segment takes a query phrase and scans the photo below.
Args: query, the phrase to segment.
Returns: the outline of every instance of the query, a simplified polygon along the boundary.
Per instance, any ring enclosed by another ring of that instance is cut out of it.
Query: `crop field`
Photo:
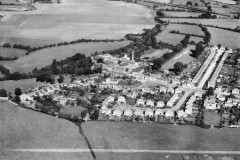
[[[239,27],[239,20],[235,19],[193,19],[177,18],[171,18],[171,22],[186,22],[199,24],[210,25],[218,26],[222,27],[231,28],[235,29],[238,25]],[[168,20],[168,18],[160,18],[163,20]]]
[[[188,17],[192,16],[193,17],[197,17],[203,13],[191,12],[177,12],[173,11],[175,12],[167,11],[162,12],[166,15],[164,16],[177,17]]]
[[[34,79],[26,79],[15,81],[11,80],[7,81],[0,81],[0,89],[4,89],[8,91],[9,92],[14,93],[14,90],[19,87],[20,89],[21,87],[22,91],[24,91],[30,88],[34,88],[32,87],[37,86],[43,83],[39,82],[36,82],[36,81],[35,77]]]
[[[171,4],[185,5],[187,5],[187,2],[190,0],[173,0],[173,3]],[[203,3],[199,0],[192,0],[189,2],[192,2],[192,5],[195,6],[196,2],[198,6],[205,6],[204,3]]]
[[[216,8],[217,7],[213,8],[212,9],[212,10],[217,12],[220,13],[230,15],[234,16],[232,15],[237,15],[235,14],[230,13],[233,12],[237,12],[232,8],[220,8],[222,7]]]
[[[174,45],[176,45],[180,43],[180,42],[184,37],[184,35],[174,34],[167,32],[163,31],[162,33],[157,35],[156,38],[157,42],[161,41],[167,43]]]
[[[26,51],[24,50],[12,48],[6,48],[0,47],[0,56],[5,57],[21,57],[25,55]]]
[[[221,44],[228,47],[233,48],[233,49],[240,48],[240,41],[239,36],[240,38],[240,33],[238,33],[230,31],[220,29],[209,27],[208,28],[208,29],[211,34],[211,39],[210,43],[215,45],[220,44]]]
[[[8,63],[4,63],[4,66],[10,69],[11,72],[23,72],[27,73],[33,70],[35,67],[40,68],[44,67],[51,64],[53,60],[53,59],[60,60],[64,59],[73,55],[77,53],[82,53],[88,56],[92,53],[93,53],[97,51],[99,52],[104,51],[116,49],[126,46],[130,42],[128,41],[123,41],[121,42],[97,42],[83,43],[64,46],[60,46],[56,47],[48,48],[33,52],[26,56],[20,58],[14,61],[8,61]]]
[[[36,46],[44,45],[47,43],[54,43],[75,40],[84,38],[91,39],[119,39],[124,37],[128,33],[136,33],[143,32],[142,29],[147,28],[152,28],[155,23],[153,19],[153,15],[150,9],[140,5],[127,3],[118,1],[92,0],[84,1],[86,0],[63,0],[61,4],[36,4],[35,6],[37,10],[25,12],[3,12],[4,16],[0,25],[0,28],[5,27],[4,30],[0,30],[0,35],[3,35],[1,43],[11,42],[9,43],[22,43],[26,45],[28,44]],[[46,38],[48,42],[45,42]]]
[[[188,45],[188,47],[171,59],[161,67],[161,69],[162,71],[167,70],[173,68],[173,65],[177,62],[182,62],[183,64],[187,64],[191,62],[194,58],[190,56],[191,52],[190,50],[195,49],[195,45]]]

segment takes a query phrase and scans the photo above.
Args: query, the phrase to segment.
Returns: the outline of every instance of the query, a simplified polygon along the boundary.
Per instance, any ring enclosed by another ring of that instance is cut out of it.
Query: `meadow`
[[[26,51],[21,49],[10,48],[6,48],[0,47],[0,56],[5,57],[21,57],[25,55]]]
[[[20,58],[14,61],[9,61],[4,63],[4,66],[10,69],[11,72],[18,72],[27,73],[31,71],[36,67],[40,69],[41,68],[51,64],[53,60],[53,59],[60,60],[64,59],[73,55],[77,53],[82,53],[86,55],[86,56],[90,56],[91,54],[92,53],[110,50],[117,49],[125,46],[129,44],[129,41],[123,41],[121,42],[98,42],[82,43],[64,46],[53,47],[40,50],[33,52],[26,56]]]
[[[174,68],[173,67],[176,62],[182,62],[183,64],[187,64],[191,62],[194,58],[190,56],[191,52],[190,50],[191,50],[195,49],[195,45],[188,45],[188,47],[182,51],[182,52],[178,54],[174,57],[164,64],[163,65],[161,68],[162,71],[172,69],[170,68]]]
[[[177,17],[188,17],[192,16],[193,17],[197,17],[203,13],[193,12],[177,12],[173,11],[175,12],[168,11],[164,11],[162,12],[166,15],[164,16]]]
[[[145,54],[141,56],[141,58],[148,57],[151,59],[158,58],[162,56],[164,54],[171,51],[172,50],[166,49],[157,49],[159,50],[155,50],[150,53]]]
[[[209,27],[207,27],[210,33],[211,33],[211,37],[210,44],[217,45],[217,44],[221,44],[228,47],[235,49],[240,48],[240,41],[239,36],[240,38],[240,33],[238,33],[230,31],[220,29]]]
[[[236,4],[236,2],[232,0],[214,0],[220,2],[221,3],[232,4]]]
[[[171,18],[170,22],[186,22],[199,24],[210,25],[218,26],[227,28],[231,28],[235,29],[238,25],[239,27],[239,20],[235,19],[193,19],[177,18]],[[168,20],[168,18],[160,18],[163,20]]]
[[[142,29],[147,28],[152,28],[155,24],[151,10],[144,6],[117,1],[93,0],[86,1],[84,0],[63,0],[61,4],[34,4],[37,10],[25,12],[3,12],[4,16],[0,25],[0,28],[4,27],[4,31],[0,29],[0,35],[4,35],[0,43],[21,43],[25,45],[37,46],[41,46],[46,44],[68,41],[85,38],[90,39],[119,39],[124,37],[128,33],[136,33],[143,32]]]

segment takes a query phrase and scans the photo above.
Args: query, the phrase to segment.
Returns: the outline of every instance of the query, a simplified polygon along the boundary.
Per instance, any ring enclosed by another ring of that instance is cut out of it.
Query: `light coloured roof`
[[[133,113],[131,109],[127,109],[125,110],[124,111],[124,115],[129,116],[131,116]]]
[[[156,110],[155,111],[155,115],[163,115],[164,112],[162,111],[164,110],[158,109]]]

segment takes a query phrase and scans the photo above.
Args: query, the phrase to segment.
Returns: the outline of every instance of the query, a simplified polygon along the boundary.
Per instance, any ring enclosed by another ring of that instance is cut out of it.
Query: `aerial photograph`
[[[240,0],[0,0],[0,160],[240,160]]]

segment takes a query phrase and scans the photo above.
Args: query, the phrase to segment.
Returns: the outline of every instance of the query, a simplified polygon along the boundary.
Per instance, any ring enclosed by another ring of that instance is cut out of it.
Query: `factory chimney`
[[[132,51],[132,61],[134,61],[134,51]]]

